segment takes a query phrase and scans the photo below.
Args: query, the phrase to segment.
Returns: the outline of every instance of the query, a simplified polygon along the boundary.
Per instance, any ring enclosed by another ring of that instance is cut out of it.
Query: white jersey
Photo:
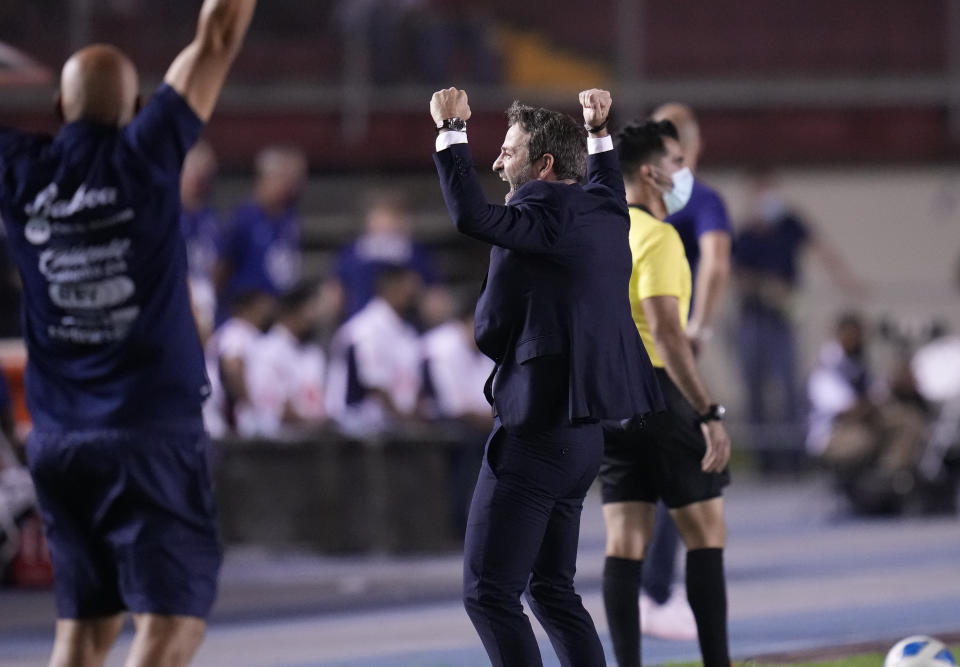
[[[423,353],[434,391],[439,417],[456,418],[469,414],[489,414],[491,408],[483,393],[483,387],[494,367],[494,362],[479,351],[462,324],[458,322],[448,322],[428,331],[423,338]]]
[[[382,431],[389,426],[389,413],[378,397],[370,395],[369,390],[376,389],[388,394],[397,410],[404,415],[411,415],[415,412],[421,386],[422,364],[419,336],[414,328],[407,323],[383,299],[375,298],[353,316],[336,332],[331,347],[330,369],[327,380],[326,404],[328,413],[345,433],[357,436],[371,435]]]
[[[246,366],[251,351],[263,332],[245,319],[234,317],[227,320],[215,330],[205,346],[205,363],[211,386],[211,394],[204,406],[203,414],[205,427],[212,438],[224,437],[232,431],[231,423],[241,418],[244,406],[232,406],[232,412],[227,400],[227,395],[220,376],[220,364],[223,359],[241,358]]]
[[[290,436],[305,426],[318,425],[325,420],[323,385],[327,359],[320,347],[312,343],[302,344],[283,324],[277,324],[257,342],[246,369],[246,377],[250,401],[250,414],[240,425],[242,435],[278,438]],[[295,425],[285,425],[284,416],[289,408],[296,420]]]

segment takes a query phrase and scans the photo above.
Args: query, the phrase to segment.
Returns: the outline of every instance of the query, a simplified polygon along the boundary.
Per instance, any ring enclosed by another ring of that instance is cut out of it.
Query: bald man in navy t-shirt
[[[186,665],[200,644],[215,593],[221,553],[216,533],[201,413],[207,385],[202,352],[188,298],[186,252],[179,226],[181,164],[208,119],[252,17],[256,0],[205,0],[195,39],[173,62],[162,85],[139,113],[137,69],[114,46],[94,45],[75,53],[63,67],[58,103],[64,123],[55,138],[0,129],[0,211],[24,288],[24,333],[29,355],[26,377],[27,401],[35,425],[27,446],[29,465],[35,480],[54,567],[58,619],[51,665],[101,665],[122,626],[124,610],[133,612],[137,630],[127,665]]]

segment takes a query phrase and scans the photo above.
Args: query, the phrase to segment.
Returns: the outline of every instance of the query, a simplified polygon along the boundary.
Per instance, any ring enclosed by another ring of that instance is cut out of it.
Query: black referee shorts
[[[666,411],[646,416],[642,426],[633,425],[623,428],[614,425],[604,428],[604,455],[599,474],[602,486],[603,503],[624,502],[655,502],[660,498],[669,508],[674,509],[720,496],[730,480],[729,470],[712,474],[701,470],[701,461],[706,451],[706,444],[700,428],[696,421],[698,415],[661,367],[655,370],[667,407]]]

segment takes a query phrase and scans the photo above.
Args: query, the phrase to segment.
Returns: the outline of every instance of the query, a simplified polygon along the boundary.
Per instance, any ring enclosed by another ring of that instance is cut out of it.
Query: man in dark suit
[[[469,516],[465,544],[464,603],[493,664],[529,667],[542,664],[537,644],[519,598],[529,585],[530,606],[546,630],[562,664],[589,667],[606,665],[596,630],[573,585],[582,501],[598,470],[603,447],[600,419],[624,419],[664,408],[659,388],[631,316],[627,295],[631,269],[628,239],[629,218],[618,160],[605,126],[612,101],[609,92],[593,89],[579,94],[587,131],[566,114],[514,103],[507,112],[509,130],[493,169],[510,185],[505,207],[486,202],[467,144],[466,125],[470,112],[466,92],[452,88],[435,93],[429,106],[438,130],[436,163],[447,207],[459,231],[492,244],[489,271],[477,306],[475,332],[479,348],[497,363],[484,390],[498,417],[486,448]]]

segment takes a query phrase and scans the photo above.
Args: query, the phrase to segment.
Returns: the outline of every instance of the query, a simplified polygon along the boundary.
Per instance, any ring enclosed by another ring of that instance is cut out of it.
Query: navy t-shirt
[[[29,358],[26,375],[27,404],[38,430],[114,427],[145,427],[175,430],[202,429],[200,413],[207,386],[201,346],[188,299],[186,252],[179,225],[179,184],[182,161],[204,125],[177,91],[163,84],[131,123],[122,129],[81,121],[64,125],[55,137],[0,129],[0,211],[24,288],[24,332]]]
[[[801,219],[794,214],[788,213],[774,222],[758,222],[744,229],[735,239],[733,257],[735,266],[780,279],[788,285],[795,285],[798,280],[798,260],[800,251],[810,238],[810,232]]]
[[[667,217],[666,221],[672,224],[677,230],[683,243],[687,259],[694,277],[696,276],[700,254],[699,241],[700,236],[710,231],[721,231],[731,235],[733,231],[724,201],[716,191],[699,181],[695,180],[690,200],[683,209]]]
[[[292,208],[277,217],[270,216],[257,202],[250,201],[237,208],[232,222],[221,239],[219,256],[230,265],[232,272],[219,306],[218,321],[225,319],[227,311],[233,299],[249,291],[262,291],[276,296],[292,288],[299,278],[300,262],[300,225]]]
[[[336,261],[335,272],[343,287],[345,295],[344,314],[348,318],[364,307],[375,295],[377,280],[384,267],[402,267],[410,269],[418,273],[425,285],[434,285],[438,279],[437,271],[433,259],[427,249],[412,240],[402,236],[378,235],[365,235],[340,251]]]

